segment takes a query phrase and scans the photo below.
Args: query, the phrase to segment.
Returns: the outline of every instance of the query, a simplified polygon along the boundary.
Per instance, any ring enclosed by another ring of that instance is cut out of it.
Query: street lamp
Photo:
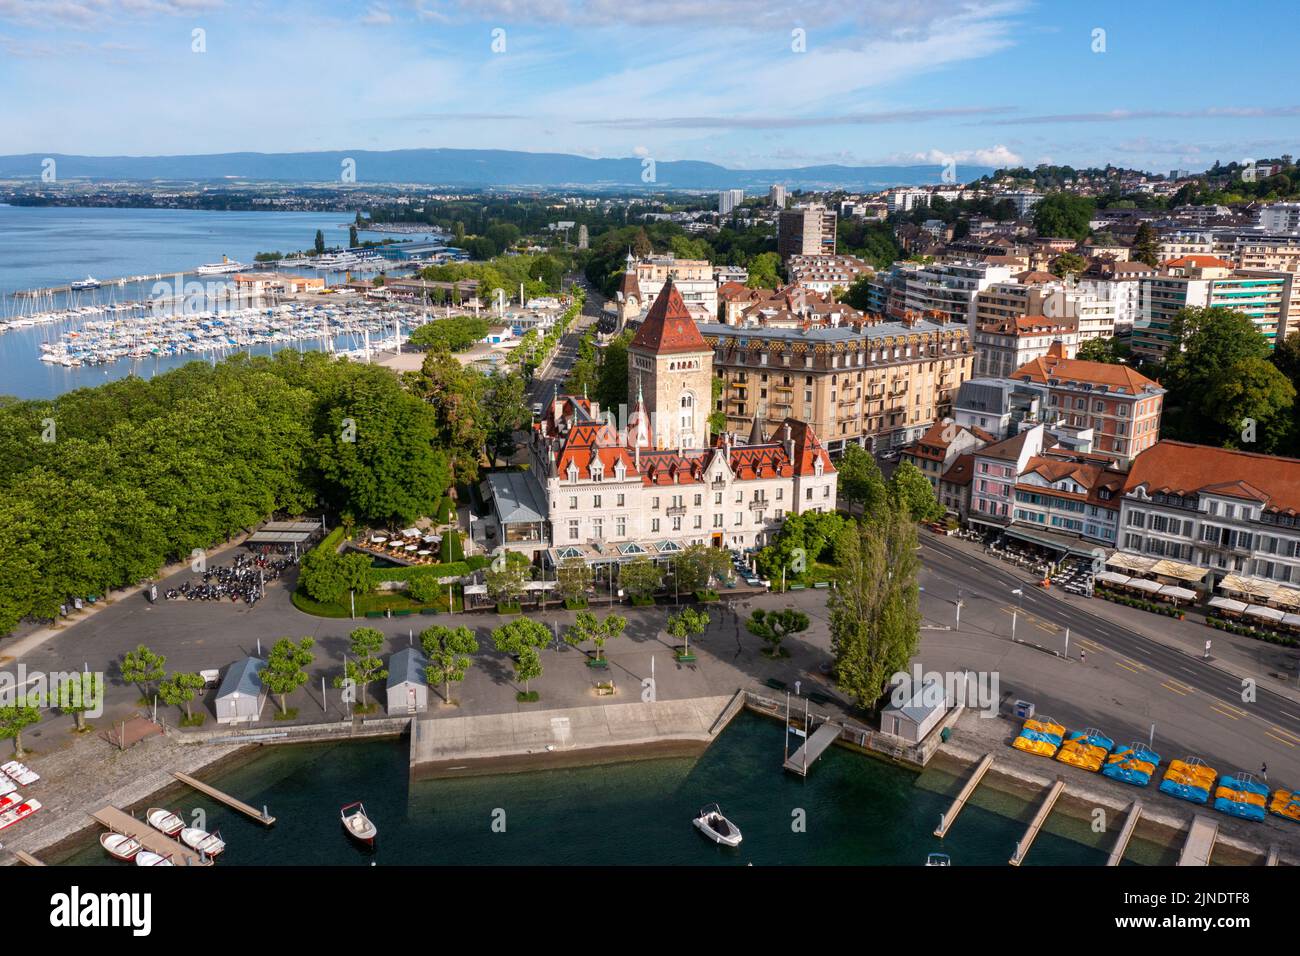
[[[1011,633],[1011,640],[1016,641],[1016,628],[1019,611],[1022,609],[1023,589],[1017,588],[1010,592],[1018,597],[1017,609],[1013,611],[1013,617]]]

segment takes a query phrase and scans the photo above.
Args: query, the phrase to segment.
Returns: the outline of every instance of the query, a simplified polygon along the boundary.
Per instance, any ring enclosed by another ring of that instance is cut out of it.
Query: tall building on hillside
[[[769,190],[769,204],[778,209],[784,209],[786,204],[787,195],[785,186],[777,184],[773,184]]]
[[[719,194],[718,211],[720,215],[727,215],[742,204],[744,200],[744,193],[742,189],[730,189],[722,190]]]
[[[811,256],[820,255],[834,255],[836,251],[836,213],[819,204],[810,204],[781,212],[778,218],[777,231],[777,250],[784,261],[795,255]]]

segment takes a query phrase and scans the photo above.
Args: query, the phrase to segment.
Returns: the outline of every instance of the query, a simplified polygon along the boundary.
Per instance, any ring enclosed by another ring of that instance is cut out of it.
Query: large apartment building
[[[874,274],[873,267],[860,258],[847,255],[793,255],[787,262],[787,272],[790,283],[824,295],[829,294],[836,289],[847,290],[862,274]]]
[[[1067,358],[1074,358],[1081,337],[1076,321],[1072,319],[1055,319],[1040,315],[1023,315],[1012,318],[991,319],[978,322],[975,328],[973,342],[976,355],[974,373],[976,377],[1007,377],[1032,360],[1045,356],[1054,345],[1060,345],[1061,353]]]
[[[837,214],[820,204],[809,204],[780,212],[777,221],[777,250],[783,261],[793,256],[835,255],[837,235],[836,230]]]
[[[1205,568],[1213,575],[1210,586],[1229,573],[1300,586],[1300,460],[1163,440],[1134,460],[1125,484],[1120,517],[1119,549],[1126,553],[1172,559]]]
[[[971,374],[973,354],[966,325],[913,320],[807,328],[787,328],[705,325],[700,329],[714,350],[713,369],[724,385],[714,409],[726,414],[729,425],[742,427],[756,416],[761,420],[779,420],[790,417],[809,423],[833,454],[852,442],[874,449],[905,445],[949,413],[958,388]]]
[[[1172,326],[1177,313],[1186,307],[1218,307],[1234,309],[1247,315],[1270,343],[1286,335],[1294,274],[1259,270],[1234,269],[1230,262],[1210,256],[1188,256],[1164,263],[1159,274],[1141,280],[1141,293],[1144,318],[1134,325],[1131,345],[1135,354],[1145,358],[1160,359],[1175,345]]]
[[[889,269],[879,273],[869,282],[870,311],[901,321],[911,315],[938,319],[950,323],[973,324],[976,296],[994,283],[1007,283],[1012,279],[1013,269],[1010,265],[992,264],[978,260],[954,260],[925,264],[911,262],[897,263]]]

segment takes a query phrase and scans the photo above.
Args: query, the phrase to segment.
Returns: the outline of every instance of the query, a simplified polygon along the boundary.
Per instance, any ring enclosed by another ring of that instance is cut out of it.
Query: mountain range
[[[437,149],[359,150],[283,153],[244,152],[198,155],[156,156],[84,156],[52,153],[0,156],[0,179],[39,180],[47,159],[54,159],[56,180],[202,182],[340,183],[351,159],[357,185],[408,184],[464,187],[523,187],[661,190],[765,189],[775,183],[791,188],[877,190],[893,186],[940,184],[942,169],[940,165],[820,166],[759,169],[731,169],[714,163],[686,160],[653,162],[638,157],[590,158],[570,154],[488,149]],[[961,181],[969,181],[994,171],[990,166],[962,166],[958,170]],[[643,179],[652,170],[653,179]]]

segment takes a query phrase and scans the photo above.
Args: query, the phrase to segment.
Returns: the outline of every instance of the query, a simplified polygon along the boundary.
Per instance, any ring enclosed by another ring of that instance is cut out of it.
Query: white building
[[[718,209],[719,215],[728,215],[736,208],[743,204],[744,198],[744,191],[741,189],[730,189],[719,192]]]

